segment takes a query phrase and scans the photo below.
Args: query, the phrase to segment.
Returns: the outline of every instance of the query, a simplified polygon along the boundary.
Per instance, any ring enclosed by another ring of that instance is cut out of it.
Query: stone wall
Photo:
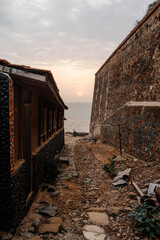
[[[57,152],[57,151],[60,152],[64,145],[64,129],[63,129],[58,132],[45,143],[45,145],[38,148],[35,153],[34,152],[32,156],[33,162],[33,168],[34,174],[33,172],[34,178],[34,182],[33,187],[36,192],[44,179],[44,166],[46,161],[52,159],[53,159]]]
[[[14,160],[15,156],[13,155],[15,155],[14,150],[14,84],[11,78],[9,80],[9,110],[10,118],[9,116],[10,132],[10,154],[11,170],[11,174],[13,174],[14,170]]]
[[[28,182],[31,182],[28,178],[27,172],[26,161],[19,167],[13,175],[12,178],[11,190],[12,192],[12,218],[14,221],[12,222],[13,226],[17,226],[18,224],[23,218],[31,204],[36,194],[45,178],[44,170],[46,161],[55,156],[57,151],[59,151],[60,152],[64,145],[64,129],[63,129],[58,132],[40,147],[35,151],[32,156],[33,166],[33,194],[31,195],[31,199],[28,199],[28,201],[26,201],[28,197]]]
[[[126,103],[130,101],[160,101],[160,70],[159,66],[160,62],[160,44],[159,46],[160,38],[160,3],[157,3],[155,7],[145,16],[139,24],[122,43],[102,66],[96,74],[95,81],[94,93],[90,128],[90,132],[94,135],[100,136],[101,123],[119,109]]]
[[[127,104],[106,120],[102,124],[101,131],[101,135],[102,141],[115,146],[119,148],[119,132],[118,123],[125,124],[121,126],[121,133],[122,145],[123,149],[138,158],[143,159],[147,161],[151,161],[160,160],[160,103],[152,102],[152,104],[147,102],[134,102]]]
[[[9,83],[10,79],[8,75],[0,73],[0,164],[1,162],[0,171],[0,227],[3,228],[7,228],[7,226],[11,223],[12,219],[11,192],[11,181],[10,160],[10,133],[9,112]]]

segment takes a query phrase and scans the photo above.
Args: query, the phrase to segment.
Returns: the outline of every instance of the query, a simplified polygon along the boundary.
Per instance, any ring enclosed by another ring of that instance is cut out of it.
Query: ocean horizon
[[[80,132],[84,132],[89,133],[89,127],[91,115],[91,111],[92,103],[90,102],[82,103],[84,102],[71,102],[65,104],[68,106],[68,110],[65,111],[65,116],[66,120],[64,122],[65,132],[74,132],[72,131]]]

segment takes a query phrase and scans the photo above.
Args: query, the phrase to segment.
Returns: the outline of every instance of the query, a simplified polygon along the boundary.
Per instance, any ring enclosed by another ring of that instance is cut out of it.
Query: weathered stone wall
[[[108,144],[115,145],[113,146],[119,147],[119,132],[118,123],[124,124],[126,125],[121,125],[121,132],[122,146],[124,150],[132,154],[138,158],[143,159],[147,161],[151,161],[160,160],[160,103],[153,102],[152,104],[148,104],[145,102],[140,103],[136,102],[131,104],[127,104],[106,120],[102,123],[101,132],[101,136],[102,140]]]
[[[14,84],[11,78],[9,80],[9,113],[10,117],[9,115],[10,131],[10,154],[11,170],[12,175],[14,171],[14,154],[15,156],[14,147]]]
[[[33,169],[34,181],[34,185],[33,187],[36,192],[44,179],[44,166],[46,161],[52,159],[53,159],[57,152],[57,151],[60,152],[64,145],[64,129],[63,129],[58,132],[46,142],[44,146],[41,146],[35,153],[34,152],[32,157],[33,161]]]
[[[160,48],[159,41],[160,43],[160,3],[158,3],[144,18],[139,24],[116,50],[100,69],[96,74],[91,120],[90,131],[93,135],[100,136],[101,123],[126,103],[130,101],[160,101]]]
[[[11,180],[10,161],[10,133],[9,112],[9,83],[10,79],[8,75],[0,73],[0,228],[7,228],[7,226],[11,223],[12,219],[11,192]]]

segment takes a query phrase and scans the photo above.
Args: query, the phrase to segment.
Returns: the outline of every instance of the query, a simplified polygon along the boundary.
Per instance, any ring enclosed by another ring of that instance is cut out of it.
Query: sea
[[[65,111],[65,120],[66,118],[65,122],[64,120],[65,132],[74,132],[72,131],[80,132],[84,132],[89,133],[89,127],[91,115],[91,111],[92,103],[91,103],[73,102],[71,103],[66,103],[67,107],[68,105],[68,110]]]

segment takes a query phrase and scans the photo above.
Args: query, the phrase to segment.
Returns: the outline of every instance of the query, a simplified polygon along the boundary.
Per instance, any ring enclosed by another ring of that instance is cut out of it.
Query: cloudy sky
[[[0,58],[5,59],[13,63],[27,65],[39,68],[48,69],[52,71],[60,91],[60,93],[65,102],[92,102],[94,79],[94,74],[114,50],[129,33],[135,25],[137,20],[139,20],[145,15],[147,7],[154,0],[0,0]]]

